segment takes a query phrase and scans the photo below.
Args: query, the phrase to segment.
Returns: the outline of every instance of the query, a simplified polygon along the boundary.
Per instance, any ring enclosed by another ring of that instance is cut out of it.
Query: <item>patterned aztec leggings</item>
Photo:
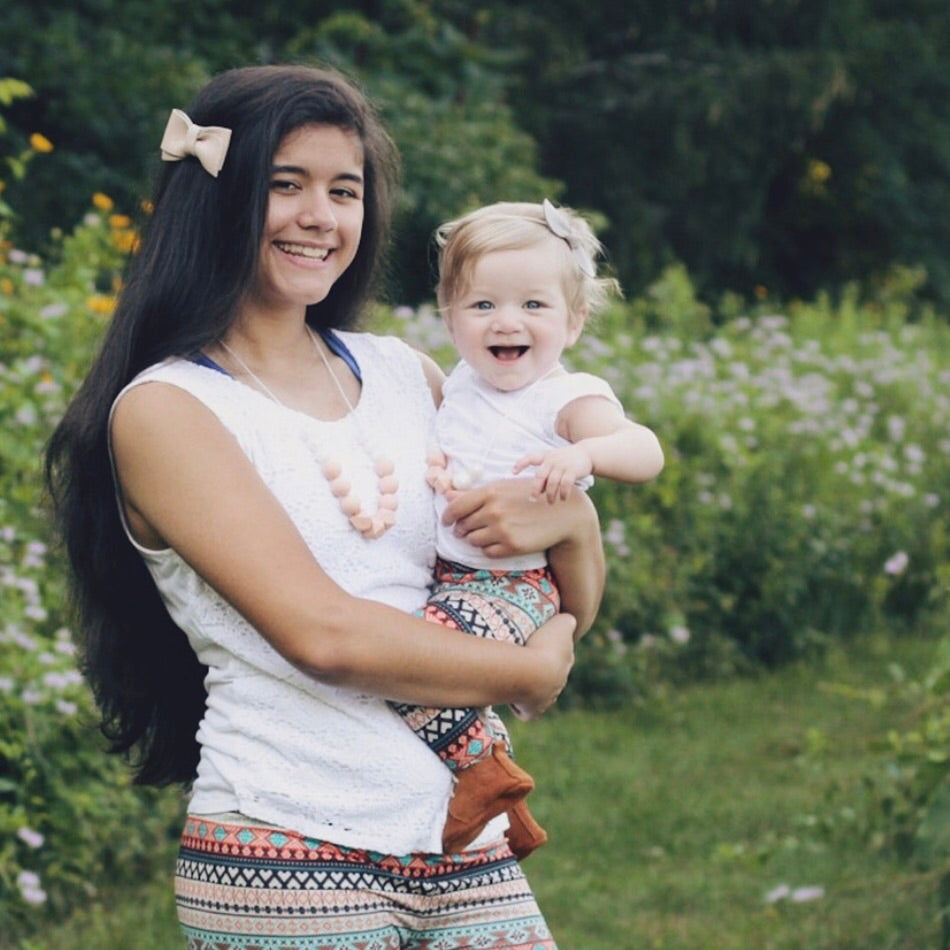
[[[477,947],[483,950],[557,950],[517,861],[504,843],[449,856],[420,854],[397,857],[359,849],[344,848],[270,827],[259,827],[190,816],[183,831],[175,881],[179,916],[190,950],[452,950]]]
[[[420,615],[431,621],[477,636],[523,645],[537,628],[555,616],[560,607],[560,598],[551,572],[546,568],[517,571],[501,571],[478,569],[439,559],[435,568],[435,585]],[[493,713],[471,708],[435,708],[393,703],[393,707],[424,742],[453,770],[464,768],[488,756],[495,740],[509,742],[503,724]]]

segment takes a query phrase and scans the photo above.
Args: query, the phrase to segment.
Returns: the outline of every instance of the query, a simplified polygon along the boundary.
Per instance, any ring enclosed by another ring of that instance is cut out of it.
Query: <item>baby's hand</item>
[[[448,461],[447,457],[436,444],[430,444],[427,453],[427,459],[426,481],[435,492],[444,494],[452,487],[451,480],[447,469]]]
[[[531,496],[532,500],[537,500],[543,496],[550,502],[567,499],[576,481],[592,474],[592,460],[587,450],[577,443],[560,447],[545,453],[536,453],[520,459],[514,467],[515,474],[530,466],[536,467],[534,488]]]

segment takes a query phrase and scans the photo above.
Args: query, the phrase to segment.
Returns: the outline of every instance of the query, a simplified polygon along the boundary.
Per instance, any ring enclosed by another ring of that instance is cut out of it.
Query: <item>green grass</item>
[[[928,948],[941,946],[936,873],[907,864],[863,844],[848,806],[860,806],[862,776],[883,766],[871,743],[889,728],[903,726],[903,709],[893,703],[875,705],[846,698],[825,685],[881,686],[888,662],[900,662],[912,675],[926,668],[933,646],[917,640],[878,643],[759,678],[671,690],[642,709],[605,713],[572,712],[513,727],[520,760],[538,780],[531,807],[550,833],[551,841],[524,865],[562,950],[623,950],[639,948]],[[18,950],[182,950],[170,891],[171,855],[167,877],[103,897],[67,923]],[[780,885],[824,887],[823,898],[803,903],[766,903],[765,893]]]

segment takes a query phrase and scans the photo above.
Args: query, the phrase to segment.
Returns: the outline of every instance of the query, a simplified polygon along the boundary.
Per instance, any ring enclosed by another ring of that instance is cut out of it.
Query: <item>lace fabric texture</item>
[[[185,631],[200,660],[209,667],[207,710],[197,735],[203,750],[189,810],[201,814],[230,811],[341,844],[396,854],[438,850],[451,786],[450,772],[380,698],[322,684],[293,667],[172,550],[152,551],[139,548],[174,619]],[[423,605],[434,562],[435,526],[431,492],[425,482],[425,455],[435,409],[416,354],[399,340],[352,333],[340,333],[361,367],[364,387],[353,413],[329,423],[274,404],[266,395],[214,370],[180,359],[169,360],[140,374],[130,386],[162,381],[184,389],[207,406],[230,431],[296,525],[322,567],[345,590],[409,612]],[[371,459],[380,452],[395,460],[400,486],[396,525],[378,540],[366,540],[353,530],[329,489],[316,458],[320,447],[341,458],[360,496],[375,498],[376,480]]]

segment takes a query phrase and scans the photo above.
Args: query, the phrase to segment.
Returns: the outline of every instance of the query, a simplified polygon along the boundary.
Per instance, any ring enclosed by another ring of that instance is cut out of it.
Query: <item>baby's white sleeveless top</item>
[[[487,383],[464,361],[460,361],[443,384],[443,400],[436,418],[436,443],[448,458],[448,473],[453,476],[461,469],[472,477],[472,486],[514,477],[513,467],[523,456],[569,444],[556,430],[557,415],[566,405],[577,398],[590,395],[606,398],[622,409],[620,402],[607,382],[591,374],[561,372],[514,391],[501,391]],[[437,550],[442,557],[468,566],[498,570],[522,570],[543,567],[546,562],[544,551],[505,558],[488,558],[480,549],[456,536],[438,520],[437,525]],[[444,495],[436,495],[436,510],[440,517],[446,506]],[[587,490],[593,482],[592,476],[578,481],[578,487]],[[534,470],[529,468],[520,473],[522,477],[533,477]]]
[[[137,545],[173,619],[184,630],[200,661],[207,666],[207,708],[197,734],[202,753],[189,807],[194,814],[233,812],[343,845],[396,854],[441,850],[441,835],[451,788],[451,773],[383,699],[323,684],[292,666],[171,549],[149,550]],[[435,413],[432,398],[416,354],[398,339],[351,333],[339,333],[359,364],[364,384],[353,414],[329,423],[278,405],[266,396],[217,370],[174,358],[143,371],[127,388],[158,380],[182,388],[204,403],[233,435],[268,486],[285,507],[323,569],[346,591],[410,612],[424,604],[434,561],[434,516],[431,492],[425,482],[426,445]],[[346,474],[367,504],[377,497],[371,458],[384,454],[394,460],[399,481],[397,523],[378,540],[366,540],[350,526],[319,467],[317,445],[343,462]]]

